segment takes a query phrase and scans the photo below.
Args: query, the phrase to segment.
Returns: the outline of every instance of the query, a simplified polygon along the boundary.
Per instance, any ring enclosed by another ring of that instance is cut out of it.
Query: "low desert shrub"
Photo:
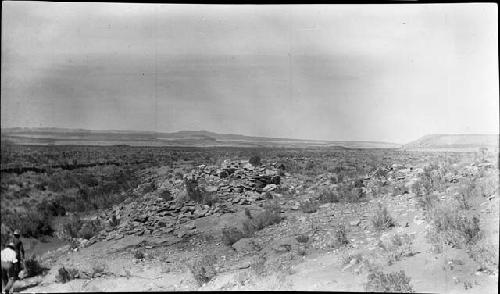
[[[300,234],[302,235],[298,235],[296,238],[299,243],[307,243],[309,240],[309,236],[308,236],[304,234]]]
[[[190,265],[189,264],[189,269],[193,275],[194,278],[197,282],[199,286],[201,286],[209,281],[215,277],[217,273],[214,266],[216,262],[216,255],[206,255],[197,260]]]
[[[37,276],[43,273],[48,269],[42,265],[39,258],[36,255],[32,255],[30,256],[24,260],[24,266],[26,271],[27,277],[32,277]]]
[[[378,206],[371,220],[373,227],[378,230],[384,230],[395,226],[395,222],[394,220],[389,214],[387,207],[383,206],[379,203],[378,202]]]
[[[78,276],[79,271],[75,269],[66,269],[65,267],[61,267],[60,269],[59,267],[58,273],[56,276],[56,282],[61,283],[66,283],[74,279]]]
[[[97,275],[105,273],[106,265],[102,263],[97,263],[92,266],[92,270],[91,274],[93,278],[95,276]]]
[[[230,228],[223,228],[222,231],[222,240],[225,245],[230,246],[232,245],[244,237],[244,234],[239,229],[232,227]]]
[[[311,160],[307,162],[305,166],[305,170],[310,171],[314,169],[316,165],[315,165],[314,161]]]
[[[364,188],[356,187],[355,188],[355,184],[351,182],[347,182],[349,183],[343,183],[339,185],[339,193],[340,197],[343,202],[351,203],[358,202],[363,198],[365,197],[365,193],[363,189]]]
[[[392,194],[393,196],[406,194],[410,192],[408,190],[406,187],[404,182],[402,181],[398,181],[393,185],[393,189]]]
[[[260,166],[261,164],[261,157],[258,155],[254,155],[249,158],[249,163],[253,165],[254,166]]]
[[[339,200],[338,193],[332,190],[328,189],[324,189],[320,192],[319,199],[320,203],[324,204],[325,203],[334,203],[339,202]]]
[[[102,228],[99,222],[97,221],[86,221],[88,222],[84,222],[82,226],[78,232],[78,237],[80,238],[87,239],[87,240],[91,238],[97,234]]]
[[[63,226],[63,230],[68,237],[74,238],[78,238],[89,239],[96,235],[102,228],[99,221],[85,221],[81,220],[78,216],[72,216]]]
[[[249,211],[248,213],[252,216],[243,222],[243,232],[244,236],[250,236],[256,231],[261,230],[266,227],[281,222],[282,218],[280,214],[281,208],[276,201],[272,201],[264,204],[264,211],[261,212],[255,215],[251,215]]]
[[[245,211],[245,216],[250,219],[254,218],[253,217],[251,214],[250,210],[247,208],[245,208],[244,213]]]
[[[187,192],[185,190],[181,190],[177,195],[175,199],[176,205],[176,206],[180,207],[185,203],[189,201],[189,198]]]
[[[173,200],[173,197],[171,191],[167,189],[163,189],[159,191],[158,196],[164,200],[165,201],[169,201]]]
[[[498,263],[499,257],[498,250],[495,246],[491,245],[486,246],[482,244],[478,245],[468,246],[467,251],[469,257],[478,263],[481,271],[487,272],[491,274],[498,272]]]
[[[343,246],[349,244],[349,240],[347,238],[346,226],[343,224],[342,224],[338,226],[335,231],[335,242],[337,246]]]
[[[67,236],[68,236],[72,238],[78,238],[78,233],[79,231],[83,225],[83,221],[77,216],[72,215],[68,220],[63,226],[63,229]]]
[[[404,271],[390,273],[386,274],[379,270],[375,270],[370,272],[368,276],[368,280],[365,286],[366,291],[383,292],[392,292],[413,293],[414,291],[410,284],[411,278],[407,277]]]
[[[120,223],[120,219],[117,218],[115,214],[113,214],[111,220],[109,221],[109,225],[112,227],[117,227]]]
[[[2,211],[1,216],[1,222],[8,227],[12,227],[19,228],[23,232],[23,236],[28,237],[32,237],[36,238],[45,235],[51,235],[54,231],[51,225],[53,216],[46,214],[40,213],[37,209],[33,209],[28,211],[25,213],[20,213],[8,211]]]
[[[426,211],[431,211],[440,200],[439,199],[435,194],[427,193],[422,193],[417,199],[417,205]]]
[[[144,259],[145,257],[145,256],[144,252],[140,250],[135,250],[133,254],[135,259],[140,260]]]
[[[469,217],[460,211],[440,207],[442,208],[435,209],[432,214],[432,220],[434,233],[438,234],[445,243],[454,247],[461,248],[465,246],[474,244],[481,238],[480,219],[475,216]]]
[[[347,265],[351,263],[355,264],[359,264],[365,261],[365,259],[362,252],[358,252],[354,253],[345,251],[341,254],[340,259],[341,257],[341,263],[343,266]]]
[[[314,213],[318,210],[319,206],[319,203],[315,201],[308,200],[308,201],[301,202],[299,207],[302,212],[307,213]]]
[[[266,271],[266,263],[267,259],[265,255],[263,254],[259,254],[259,255],[255,257],[251,263],[250,267],[251,271],[255,273],[258,276],[263,276]]]
[[[400,260],[404,257],[406,257],[414,255],[413,246],[413,237],[408,234],[404,233],[397,233],[392,236],[389,241],[385,243],[383,242],[379,242],[379,246],[386,252],[388,258],[387,262],[389,266],[396,262]]]

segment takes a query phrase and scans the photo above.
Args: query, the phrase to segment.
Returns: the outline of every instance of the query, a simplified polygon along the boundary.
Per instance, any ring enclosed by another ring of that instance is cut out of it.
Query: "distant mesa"
[[[476,150],[480,148],[487,148],[491,150],[498,150],[499,142],[499,134],[430,134],[410,143],[403,145],[403,149],[408,150],[416,150],[439,149],[445,150],[447,149]]]
[[[346,148],[400,148],[401,145],[392,143],[375,141],[342,141],[308,140],[284,138],[273,138],[248,136],[237,134],[220,134],[204,130],[198,131],[181,131],[169,133],[145,131],[86,130],[82,129],[52,128],[17,128],[2,128],[2,138],[8,140],[14,144],[35,145],[117,145],[144,146],[178,146],[201,147],[221,146],[234,147],[294,147],[298,148],[315,147],[339,149]]]

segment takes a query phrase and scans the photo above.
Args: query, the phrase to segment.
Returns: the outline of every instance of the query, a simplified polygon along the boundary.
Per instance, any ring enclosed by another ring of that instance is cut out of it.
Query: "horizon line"
[[[145,130],[119,129],[89,129],[79,128],[57,127],[46,126],[34,127],[22,127],[16,126],[14,127],[1,127],[0,130],[9,129],[51,129],[74,130],[88,131],[113,132],[132,132],[157,133],[165,133],[172,134],[182,132],[204,132],[213,133],[219,135],[237,135],[241,136],[258,138],[275,139],[286,139],[306,141],[340,142],[374,142],[394,144],[399,145],[403,145],[411,143],[427,136],[434,135],[500,135],[499,133],[428,133],[414,140],[404,143],[399,143],[386,141],[372,140],[338,140],[316,139],[291,138],[287,137],[271,137],[263,136],[249,135],[238,133],[220,133],[203,129],[199,130],[188,130],[166,131]]]

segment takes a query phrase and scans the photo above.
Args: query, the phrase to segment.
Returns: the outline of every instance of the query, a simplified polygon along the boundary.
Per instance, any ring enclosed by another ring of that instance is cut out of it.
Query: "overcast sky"
[[[1,127],[60,127],[94,129],[149,130],[163,131],[200,130],[261,136],[332,140],[374,140],[405,143],[430,133],[499,133],[498,49],[498,10],[495,4],[393,5],[281,5],[266,6],[70,3],[2,2],[2,64]]]

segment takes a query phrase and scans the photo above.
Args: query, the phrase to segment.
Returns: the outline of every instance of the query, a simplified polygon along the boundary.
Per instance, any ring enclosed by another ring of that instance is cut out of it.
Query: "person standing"
[[[15,244],[11,241],[1,252],[1,264],[2,286],[2,291],[7,294],[8,294],[13,287],[16,280],[19,272],[17,270],[18,266],[17,265],[19,262],[16,256]]]
[[[18,273],[23,269],[25,253],[23,243],[20,238],[21,237],[20,230],[16,229],[13,234],[13,241],[15,248],[16,253],[16,257],[18,261],[17,266],[18,268],[16,269]]]

